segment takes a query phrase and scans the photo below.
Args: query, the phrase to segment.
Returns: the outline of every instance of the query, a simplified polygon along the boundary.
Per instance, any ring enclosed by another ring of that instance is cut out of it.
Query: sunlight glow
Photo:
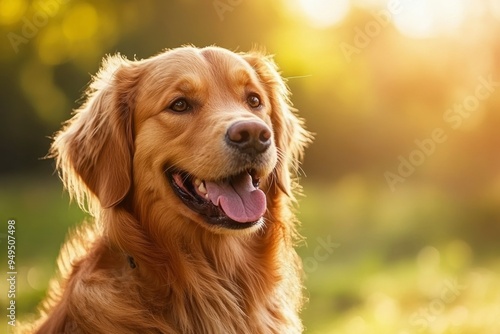
[[[402,33],[410,37],[419,38],[427,38],[455,32],[458,27],[463,23],[466,12],[466,0],[408,0],[401,3],[401,12],[393,17],[394,23],[398,30]]]
[[[336,24],[343,20],[350,10],[350,0],[298,0],[301,8],[303,12],[309,20],[311,24],[319,28],[325,28]]]
[[[497,19],[500,19],[500,2],[499,4],[498,0],[490,0],[490,4],[492,13]]]

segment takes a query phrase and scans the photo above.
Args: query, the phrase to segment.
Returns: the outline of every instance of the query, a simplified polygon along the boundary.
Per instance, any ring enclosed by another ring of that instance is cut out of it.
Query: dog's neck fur
[[[50,318],[41,317],[36,334],[55,333],[92,333],[197,334],[201,332],[209,334],[234,333],[302,333],[302,327],[298,314],[302,301],[302,285],[300,279],[300,262],[293,248],[293,217],[285,202],[278,199],[265,216],[266,224],[261,230],[247,236],[227,235],[216,235],[200,227],[194,228],[188,233],[163,234],[159,231],[145,230],[143,221],[139,221],[125,206],[119,206],[103,210],[97,220],[106,228],[103,232],[92,226],[81,228],[63,248],[59,262],[62,285],[52,285],[45,309]],[[162,226],[162,221],[157,221],[158,217],[141,217],[151,220],[149,226]],[[130,265],[129,256],[134,259],[135,269]],[[196,222],[186,222],[190,226],[196,226]]]
[[[113,209],[112,214],[119,224],[112,224],[118,227],[115,233],[108,231],[108,238],[133,258],[137,268],[130,271],[131,280],[141,281],[143,287],[147,287],[147,291],[140,291],[142,306],[155,314],[155,318],[168,317],[168,323],[177,325],[174,332],[185,333],[194,333],[196,328],[205,328],[205,333],[296,333],[301,328],[297,313],[300,304],[301,284],[297,277],[298,259],[293,249],[291,233],[282,222],[276,220],[278,212],[287,212],[282,208],[266,215],[266,223],[262,229],[250,235],[215,234],[199,226],[193,221],[185,221],[191,228],[188,234],[184,226],[182,233],[169,227],[169,235],[164,235],[159,231],[145,230],[143,225],[125,210]],[[297,280],[292,286],[296,286],[298,291],[283,291],[282,286],[291,286],[284,283],[290,280]],[[147,226],[162,226],[162,221],[150,221]],[[154,220],[160,218],[146,215],[139,219]],[[169,305],[176,305],[174,310]]]

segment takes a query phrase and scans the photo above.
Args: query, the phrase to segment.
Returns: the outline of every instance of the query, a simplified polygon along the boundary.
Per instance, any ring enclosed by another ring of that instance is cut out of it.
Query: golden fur
[[[109,56],[90,86],[86,101],[55,137],[51,150],[64,184],[72,196],[95,218],[95,222],[79,228],[63,248],[59,261],[60,275],[52,284],[38,321],[31,325],[30,333],[104,333],[129,334],[166,333],[218,334],[227,333],[300,333],[303,329],[299,316],[303,300],[301,262],[293,248],[298,236],[295,229],[296,221],[292,211],[295,187],[294,176],[309,136],[289,105],[288,90],[271,59],[257,51],[237,54],[218,47],[203,48],[184,47],[164,52],[146,60],[130,61],[120,56]],[[203,217],[182,203],[174,193],[165,176],[166,170],[172,166],[188,171],[201,179],[221,179],[242,168],[228,153],[223,139],[229,125],[239,120],[260,120],[272,129],[272,145],[257,163],[250,163],[260,178],[260,188],[266,193],[267,207],[262,224],[242,230],[233,230],[205,223]],[[169,104],[179,93],[197,102],[195,111],[181,114],[166,110]],[[262,110],[249,110],[242,96],[249,91],[257,93],[263,101]]]

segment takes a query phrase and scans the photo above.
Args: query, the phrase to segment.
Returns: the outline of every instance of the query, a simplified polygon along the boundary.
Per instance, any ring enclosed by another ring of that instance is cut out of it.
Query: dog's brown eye
[[[258,108],[262,105],[259,96],[255,95],[256,94],[252,94],[247,97],[247,101],[248,105],[252,108]]]
[[[170,111],[171,110],[177,112],[183,112],[189,110],[191,107],[185,99],[181,98],[176,100],[169,106]]]

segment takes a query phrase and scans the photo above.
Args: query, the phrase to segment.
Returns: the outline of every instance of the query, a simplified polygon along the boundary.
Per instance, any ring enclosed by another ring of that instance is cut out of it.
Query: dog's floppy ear
[[[122,201],[127,194],[131,186],[131,176],[133,147],[132,110],[133,106],[138,74],[132,63],[118,55],[108,57],[104,61],[100,71],[93,80],[88,90],[86,102],[76,111],[74,115],[56,135],[51,148],[51,156],[56,158],[57,166],[62,179],[71,196],[75,198],[83,208],[86,204],[91,212],[95,209],[94,205],[99,203],[101,207],[108,208],[116,205]]]
[[[293,183],[291,172],[297,173],[299,169],[299,165],[303,158],[303,153],[305,148],[310,141],[312,137],[310,133],[304,129],[303,120],[297,117],[289,99],[290,93],[288,88],[280,74],[276,65],[270,56],[265,56],[263,52],[259,51],[253,51],[242,55],[245,60],[251,65],[266,88],[266,91],[270,100],[272,109],[271,116],[276,145],[278,150],[279,160],[274,172],[278,187],[285,193],[293,197],[291,186]]]

